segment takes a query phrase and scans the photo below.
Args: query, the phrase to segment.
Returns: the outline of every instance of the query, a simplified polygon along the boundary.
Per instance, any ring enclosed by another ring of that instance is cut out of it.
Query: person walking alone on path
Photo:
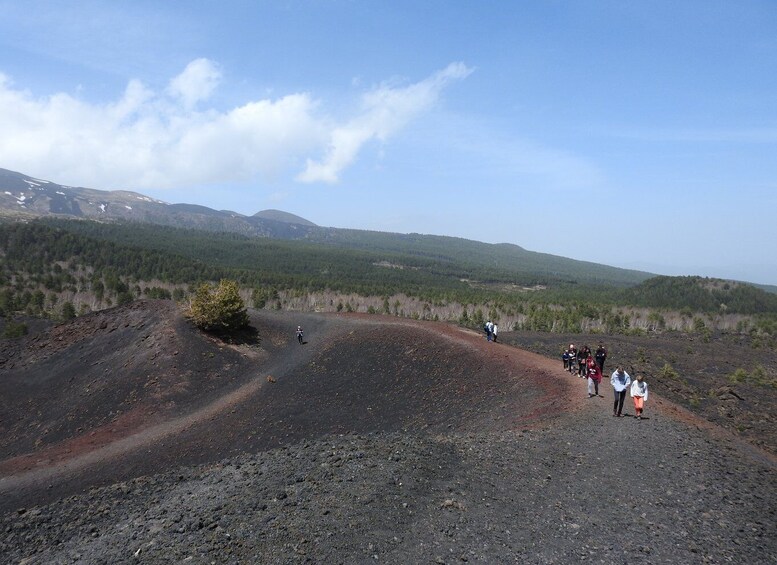
[[[644,404],[648,398],[648,387],[642,375],[638,375],[635,380],[631,385],[630,392],[634,402],[635,408],[635,418],[642,419],[642,413],[644,408]]]
[[[628,388],[631,383],[631,378],[625,371],[622,366],[618,366],[611,376],[611,383],[613,387],[614,393],[613,416],[621,417],[624,402]]]
[[[303,344],[303,331],[301,327],[302,326],[298,326],[296,332],[297,337],[299,344]]]

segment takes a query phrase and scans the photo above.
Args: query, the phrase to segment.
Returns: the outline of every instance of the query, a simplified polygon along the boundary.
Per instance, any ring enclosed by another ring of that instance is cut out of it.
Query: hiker
[[[570,358],[570,354],[569,349],[565,349],[563,353],[562,354],[563,370],[567,371],[569,366]]]
[[[303,331],[301,327],[302,326],[298,326],[296,332],[297,337],[299,344],[303,344]]]
[[[602,374],[597,364],[593,362],[591,367],[588,371],[588,397],[591,398],[595,396],[601,396],[599,393],[599,385],[602,379]]]
[[[645,402],[648,400],[648,386],[644,379],[643,375],[639,375],[637,375],[636,379],[631,385],[630,391],[635,407],[635,418],[640,419],[641,420]]]
[[[587,377],[590,373],[594,368],[594,367],[598,368],[598,366],[595,361],[592,355],[591,356],[590,352],[586,360],[586,375]],[[601,375],[601,370],[600,373]]]
[[[599,366],[600,372],[604,373],[604,363],[607,356],[607,352],[604,346],[600,342],[595,353],[595,358],[596,362]]]
[[[574,373],[575,371],[574,367],[576,362],[577,356],[577,350],[574,345],[575,344],[570,344],[569,349],[568,369],[570,373]]]
[[[631,379],[630,377],[621,366],[617,366],[616,371],[611,374],[611,383],[613,387],[614,393],[613,416],[621,417],[624,402],[627,390],[631,383]]]
[[[577,352],[578,372],[578,376],[581,378],[586,378],[587,374],[587,364],[586,366],[587,359],[590,354],[590,348],[585,344],[582,349]]]
[[[496,323],[494,323],[492,327],[492,329],[493,341],[496,342],[497,341],[498,327]]]
[[[487,341],[491,342],[492,341],[493,331],[493,324],[490,319],[485,324],[484,328],[486,335]]]

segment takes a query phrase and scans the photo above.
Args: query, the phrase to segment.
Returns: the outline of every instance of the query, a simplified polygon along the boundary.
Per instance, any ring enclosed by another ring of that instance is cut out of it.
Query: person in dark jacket
[[[587,360],[591,352],[589,347],[585,345],[577,352],[578,372],[578,376],[581,378],[587,378]]]
[[[604,346],[600,343],[597,348],[595,355],[595,360],[600,370],[603,375],[604,367],[604,363],[607,357],[607,352]]]

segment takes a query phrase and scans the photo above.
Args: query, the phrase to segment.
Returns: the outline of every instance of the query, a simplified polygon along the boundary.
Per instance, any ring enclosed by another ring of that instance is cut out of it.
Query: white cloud
[[[189,63],[184,71],[169,82],[168,92],[172,97],[180,100],[186,109],[192,109],[198,102],[207,100],[218,85],[221,79],[221,73],[214,63],[204,58],[200,58]]]
[[[15,88],[10,80],[0,73],[0,166],[66,183],[99,188],[167,188],[203,185],[218,182],[244,182],[259,176],[272,177],[297,170],[307,161],[297,180],[334,182],[345,168],[353,163],[362,145],[372,139],[385,140],[436,103],[443,88],[453,80],[466,77],[471,71],[462,64],[454,64],[422,81],[400,88],[384,85],[363,95],[361,107],[341,124],[324,114],[321,103],[306,93],[292,93],[279,98],[250,101],[238,107],[222,111],[205,104],[222,79],[217,65],[205,58],[192,61],[181,74],[173,78],[164,92],[155,92],[138,80],[131,80],[117,101],[96,105],[64,92],[38,98],[26,90]],[[322,162],[315,162],[312,156],[324,154]]]
[[[362,146],[371,139],[385,140],[398,131],[419,114],[429,109],[438,99],[443,88],[453,80],[463,79],[473,71],[461,63],[453,63],[443,70],[420,82],[401,88],[384,85],[363,95],[361,113],[344,125],[332,129],[325,157],[320,162],[308,159],[306,168],[296,179],[307,182],[323,181],[329,183],[336,182],[340,173],[353,162]]]

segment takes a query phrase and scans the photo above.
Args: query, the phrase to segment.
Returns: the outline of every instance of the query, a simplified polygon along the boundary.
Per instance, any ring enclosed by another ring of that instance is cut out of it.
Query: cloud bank
[[[257,177],[272,178],[289,173],[301,182],[334,183],[356,159],[364,144],[372,140],[386,141],[410,122],[435,106],[446,86],[469,75],[472,70],[457,62],[419,82],[403,86],[384,84],[363,93],[353,114],[338,122],[322,110],[324,104],[307,93],[293,93],[279,98],[250,101],[241,106],[221,111],[208,103],[223,79],[218,65],[207,59],[197,59],[188,64],[181,74],[171,79],[164,91],[156,92],[137,80],[131,80],[118,100],[102,104],[90,103],[65,92],[39,97],[16,87],[6,75],[0,74],[0,166],[73,184],[106,188],[174,188],[222,182],[245,182]]]
[[[340,172],[354,161],[359,150],[366,142],[373,139],[386,140],[419,114],[428,109],[437,101],[443,88],[453,80],[465,78],[473,71],[461,63],[454,63],[425,80],[404,88],[394,88],[388,85],[384,85],[364,95],[361,102],[361,110],[358,115],[344,125],[334,127],[329,133],[329,140],[325,157],[319,161],[308,159],[305,170],[296,178],[303,182],[336,182]]]

